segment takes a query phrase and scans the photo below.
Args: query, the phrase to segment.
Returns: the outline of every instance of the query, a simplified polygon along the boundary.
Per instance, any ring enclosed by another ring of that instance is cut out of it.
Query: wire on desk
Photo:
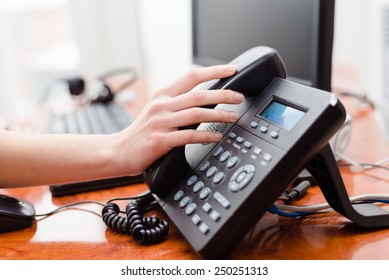
[[[324,204],[308,205],[303,206],[281,205],[275,205],[277,204],[272,205],[268,211],[271,213],[286,217],[295,217],[293,218],[301,217],[313,214],[321,213],[325,211],[334,211],[328,203],[322,203]],[[389,204],[389,195],[385,194],[365,194],[367,195],[362,195],[350,197],[350,202],[355,204],[358,203],[380,203]]]
[[[98,201],[89,200],[76,202],[67,204],[59,207],[49,212],[35,215],[37,217],[46,217],[57,213],[61,211],[69,208],[75,206],[85,204],[96,204],[100,206],[104,207],[109,203],[113,201],[122,200],[131,200],[142,199],[147,197],[151,194],[150,193],[149,191],[137,196],[132,196],[120,198],[115,198],[111,199],[106,203],[105,204]],[[150,206],[145,208],[145,212],[155,208],[155,203]],[[121,213],[125,213],[125,211],[121,211]]]
[[[359,163],[353,160],[344,154],[342,153],[337,152],[336,155],[344,161],[347,163],[338,163],[339,166],[354,166],[359,168],[363,170],[363,171],[375,168],[379,168],[389,171],[389,167],[385,166],[385,165],[389,163],[389,158],[387,157],[373,163]]]
[[[67,204],[59,207],[49,212],[41,214],[37,214],[34,216],[39,217],[46,217],[51,215],[56,214],[56,213],[68,208],[79,205],[86,204],[95,204],[99,205],[103,207],[106,205],[102,203],[97,201],[79,201],[81,202],[76,202]]]

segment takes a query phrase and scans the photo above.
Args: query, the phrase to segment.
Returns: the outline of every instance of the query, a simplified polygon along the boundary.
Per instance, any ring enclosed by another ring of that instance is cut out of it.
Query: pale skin
[[[234,65],[221,65],[191,70],[185,75],[168,86],[156,92],[139,115],[131,125],[118,133],[107,135],[61,135],[37,134],[4,130],[0,130],[0,187],[34,186],[67,183],[122,176],[130,176],[140,174],[154,162],[175,147],[191,143],[218,142],[223,136],[219,133],[207,131],[185,130],[178,130],[178,128],[201,122],[235,122],[238,118],[238,114],[234,112],[199,108],[204,105],[225,103],[230,104],[237,104],[242,103],[244,96],[240,93],[229,90],[205,90],[193,89],[199,84],[210,80],[231,76],[237,71]]]

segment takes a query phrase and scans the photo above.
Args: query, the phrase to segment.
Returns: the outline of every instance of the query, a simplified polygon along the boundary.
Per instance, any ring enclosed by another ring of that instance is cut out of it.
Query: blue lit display
[[[273,100],[266,109],[262,112],[261,116],[267,120],[271,122],[284,128],[289,131],[294,127],[305,114],[306,113],[302,111],[278,102]]]

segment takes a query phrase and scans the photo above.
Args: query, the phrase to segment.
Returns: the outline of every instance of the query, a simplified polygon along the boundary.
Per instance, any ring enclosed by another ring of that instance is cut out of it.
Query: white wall
[[[72,21],[81,58],[80,65],[80,72],[89,79],[94,79],[103,73],[114,69],[126,67],[131,67],[143,74],[142,55],[138,33],[137,15],[135,9],[135,0],[71,0],[72,12]]]
[[[370,12],[372,8],[373,1],[363,0],[336,0],[335,15],[335,31],[334,38],[333,61],[334,66],[350,67],[354,69],[357,75],[361,80],[363,85],[367,90],[371,85],[371,67],[372,51],[371,34],[372,16]]]
[[[191,10],[190,0],[137,0],[137,10],[139,17],[140,37],[145,67],[151,80],[150,87],[152,91],[166,84],[181,75],[191,67]]]

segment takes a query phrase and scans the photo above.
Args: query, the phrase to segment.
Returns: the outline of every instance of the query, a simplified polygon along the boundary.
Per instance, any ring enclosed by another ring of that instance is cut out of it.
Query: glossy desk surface
[[[88,204],[69,209],[35,222],[32,227],[13,232],[0,234],[0,259],[160,259],[200,259],[172,224],[168,239],[158,245],[146,246],[136,244],[131,237],[109,231],[102,221],[100,215],[102,207],[94,204]],[[267,213],[249,232],[230,256],[231,259],[389,259],[389,243],[389,229],[368,230],[357,227],[345,218],[335,213],[318,214],[298,219],[286,218]],[[352,136],[347,155],[355,161],[370,163],[389,156],[389,150],[381,129],[378,125],[371,110],[359,104],[355,99],[343,99],[347,109],[353,118]],[[130,186],[61,197],[53,198],[47,186],[13,189],[1,189],[0,193],[18,197],[34,204],[37,213],[45,213],[67,203],[88,200],[96,200],[104,203],[111,198],[136,195],[148,189],[144,184]],[[373,193],[389,193],[389,171],[375,169],[359,173],[355,167],[340,167],[341,173],[350,196]],[[310,187],[307,195],[295,204],[310,204],[323,203],[324,199],[318,187]],[[163,213],[158,209],[150,213],[163,218]],[[135,112],[139,111],[140,104],[133,104]],[[126,202],[117,203],[124,207]],[[146,99],[136,101],[142,103]]]

